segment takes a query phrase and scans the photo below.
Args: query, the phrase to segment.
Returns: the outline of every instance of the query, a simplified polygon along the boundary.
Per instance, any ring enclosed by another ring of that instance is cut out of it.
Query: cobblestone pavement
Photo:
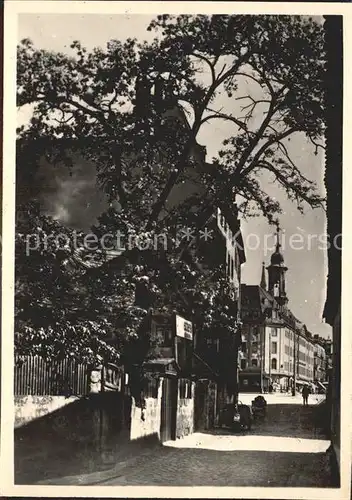
[[[210,433],[196,433],[178,441],[168,443],[143,459],[122,475],[101,481],[100,485],[149,486],[267,486],[332,487],[327,450],[329,443],[314,426],[314,405],[305,407],[296,403],[302,400],[293,397],[288,404],[286,395],[271,395],[266,420],[254,424],[251,432],[237,435],[221,430]],[[279,402],[282,396],[286,398],[284,403]]]

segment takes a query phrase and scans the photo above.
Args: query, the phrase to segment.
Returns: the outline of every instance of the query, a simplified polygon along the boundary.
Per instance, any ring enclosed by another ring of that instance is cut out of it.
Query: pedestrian
[[[308,398],[310,393],[310,389],[309,386],[305,385],[302,390],[303,404],[304,405],[308,405]]]

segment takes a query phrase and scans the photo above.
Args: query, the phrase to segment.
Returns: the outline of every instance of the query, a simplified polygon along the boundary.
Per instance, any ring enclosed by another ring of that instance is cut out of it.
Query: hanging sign
[[[179,337],[185,338],[189,340],[193,340],[193,326],[191,322],[185,319],[180,316],[176,315],[176,335]]]

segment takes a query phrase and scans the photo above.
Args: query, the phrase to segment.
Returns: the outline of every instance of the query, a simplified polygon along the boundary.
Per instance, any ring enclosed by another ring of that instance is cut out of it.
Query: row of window
[[[241,369],[245,369],[248,367],[248,363],[246,359],[241,359],[240,365]],[[277,370],[277,359],[275,358],[274,357],[271,361],[271,367],[273,370]],[[251,362],[251,366],[253,367],[257,367],[258,365],[258,359],[256,358],[252,358]]]
[[[284,370],[287,372],[292,372],[293,368],[293,366],[292,362],[284,362]]]
[[[285,346],[285,354],[290,355],[288,356],[293,356],[293,348],[286,345]]]
[[[298,356],[299,360],[303,362],[307,362],[309,364],[313,364],[314,358],[306,354],[299,351]]]
[[[303,376],[312,377],[313,375],[313,371],[309,368],[307,368],[302,366],[298,366],[298,374]],[[285,362],[283,366],[284,370],[287,372],[292,372],[293,368],[293,363],[291,362]],[[277,370],[278,368],[278,363],[276,358],[271,359],[271,369],[273,370]],[[246,359],[242,359],[240,363],[240,366],[242,370],[247,368],[248,367],[248,363]],[[251,366],[253,367],[257,367],[258,365],[258,359],[254,358],[251,361]]]
[[[259,351],[258,346],[259,348],[258,343],[257,341],[253,341],[251,345],[252,347],[252,353],[256,354]],[[277,354],[277,342],[272,342],[271,345],[271,354]],[[247,351],[247,342],[242,342],[241,345],[241,351],[244,353],[248,352]]]
[[[285,337],[291,340],[293,340],[293,332],[288,330],[285,330]]]
[[[298,369],[298,374],[301,375],[309,377],[312,377],[313,375],[313,371],[310,369],[305,367],[299,366]]]

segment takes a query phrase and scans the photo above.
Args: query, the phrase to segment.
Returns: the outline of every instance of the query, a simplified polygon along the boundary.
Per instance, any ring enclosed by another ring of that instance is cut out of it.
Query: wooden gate
[[[194,431],[203,431],[206,427],[206,405],[207,385],[207,381],[199,380],[196,383],[195,391],[194,412]]]
[[[162,393],[161,408],[161,419],[160,432],[161,442],[163,442],[176,439],[176,422],[177,400],[177,378],[164,378],[163,383]]]
[[[201,379],[196,382],[194,408],[194,427],[195,431],[201,431],[213,429],[215,425],[216,404],[217,390],[217,386],[215,382],[207,379]]]

